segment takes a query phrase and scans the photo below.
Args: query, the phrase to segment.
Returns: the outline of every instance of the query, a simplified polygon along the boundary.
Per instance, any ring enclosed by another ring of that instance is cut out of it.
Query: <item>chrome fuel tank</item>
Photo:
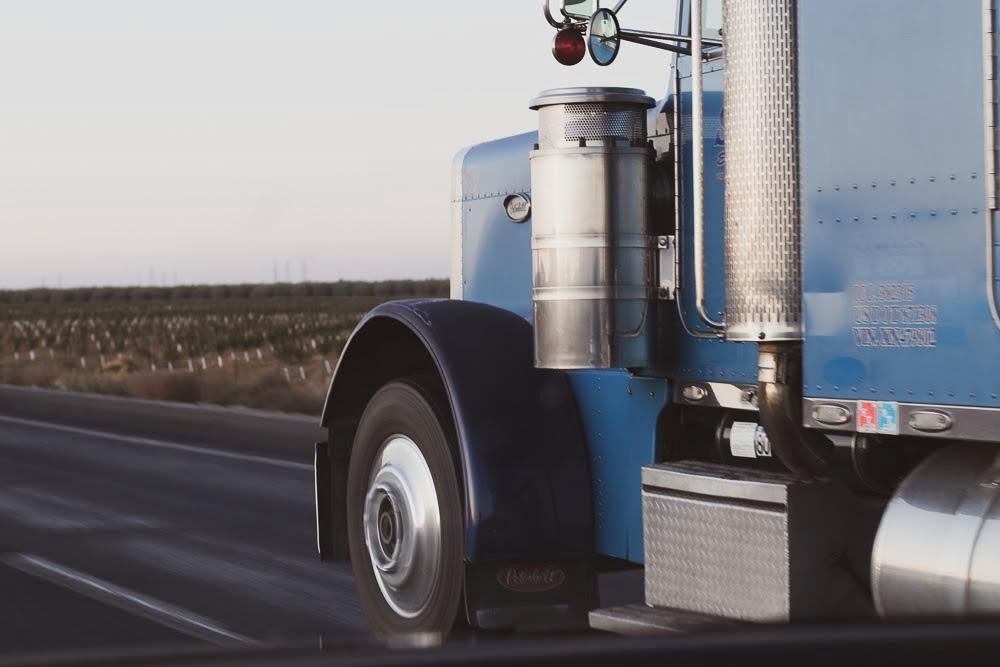
[[[941,451],[924,461],[902,484],[888,505],[877,535],[872,558],[872,581],[874,598],[879,612],[888,617],[939,616],[969,616],[1000,613],[1000,450],[994,445],[959,445]]]

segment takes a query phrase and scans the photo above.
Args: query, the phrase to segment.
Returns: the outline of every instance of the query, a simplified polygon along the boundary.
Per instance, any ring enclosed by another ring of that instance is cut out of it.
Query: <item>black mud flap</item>
[[[346,494],[348,461],[347,457],[334,455],[329,442],[316,442],[314,462],[316,533],[318,552],[321,561],[336,562],[349,560],[349,546],[347,537],[346,514]]]
[[[466,563],[465,591],[466,609],[470,625],[481,629],[564,630],[588,628],[588,612],[598,606],[598,593],[596,571],[591,561],[569,563],[559,562],[484,564]]]

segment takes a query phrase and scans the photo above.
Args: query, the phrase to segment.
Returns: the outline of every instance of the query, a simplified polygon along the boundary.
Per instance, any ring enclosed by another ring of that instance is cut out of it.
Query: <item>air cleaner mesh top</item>
[[[573,142],[582,139],[588,142],[611,139],[624,141],[630,143],[644,142],[646,138],[646,127],[645,110],[640,107],[604,104],[568,104],[563,108],[564,118],[564,137],[566,141]]]
[[[539,132],[539,144],[541,149],[577,147],[581,141],[587,146],[620,145],[642,146],[647,140],[647,110],[656,103],[640,90],[625,88],[563,88],[544,92],[531,103],[531,107],[540,111]]]

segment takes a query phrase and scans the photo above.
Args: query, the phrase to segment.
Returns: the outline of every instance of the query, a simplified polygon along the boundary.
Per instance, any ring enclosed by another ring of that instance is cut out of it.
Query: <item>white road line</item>
[[[212,457],[256,463],[296,470],[313,471],[313,466],[309,464],[260,456],[223,451],[159,440],[129,436],[114,433],[55,424],[40,421],[4,416],[0,416],[0,422],[8,423],[44,429],[120,442],[198,454]]]
[[[95,600],[111,605],[191,636],[226,645],[233,642],[256,644],[254,640],[225,629],[211,621],[186,610],[134,592],[79,572],[41,557],[28,554],[14,554],[3,559],[4,563],[20,571],[68,589]]]

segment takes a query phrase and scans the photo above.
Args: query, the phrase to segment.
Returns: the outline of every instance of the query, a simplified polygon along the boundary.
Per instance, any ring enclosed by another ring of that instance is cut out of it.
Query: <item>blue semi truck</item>
[[[317,537],[322,559],[352,561],[363,610],[377,633],[448,632],[459,626],[485,629],[591,627],[622,632],[663,632],[727,623],[995,614],[1000,608],[1000,321],[997,296],[997,100],[995,0],[681,0],[672,33],[627,28],[627,2],[601,9],[593,0],[567,0],[543,13],[556,31],[553,54],[566,65],[589,56],[610,65],[623,45],[659,48],[671,68],[671,85],[660,100],[625,88],[555,88],[533,100],[539,130],[474,146],[458,154],[454,166],[452,299],[388,303],[369,313],[350,339],[333,379],[323,419],[330,436],[316,450]],[[644,567],[645,604],[600,609],[598,574]]]

